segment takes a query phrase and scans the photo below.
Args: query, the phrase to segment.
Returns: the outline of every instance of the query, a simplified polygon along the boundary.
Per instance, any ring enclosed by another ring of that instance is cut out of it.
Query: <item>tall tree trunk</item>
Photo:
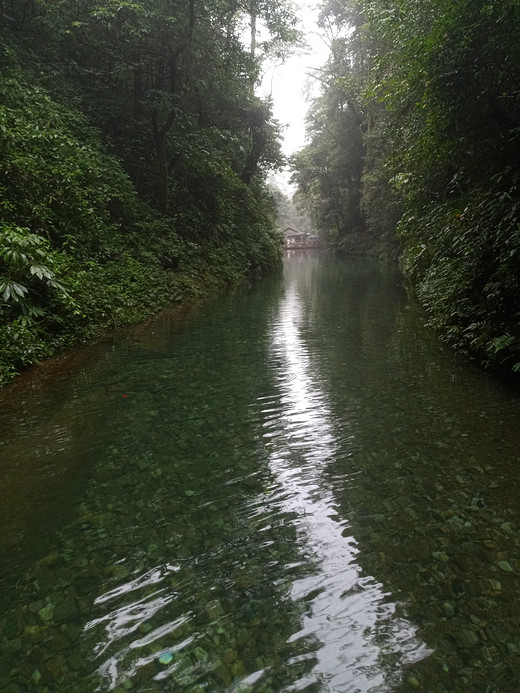
[[[159,127],[157,117],[157,113],[152,113],[152,122],[154,143],[158,165],[158,177],[157,204],[159,209],[162,213],[167,214],[169,210],[170,202],[170,192],[168,168],[167,143],[167,136],[173,126],[176,116],[176,110],[172,108],[163,125]]]
[[[251,0],[250,7],[250,31],[251,33],[250,47],[251,54],[254,58],[256,51],[257,28],[256,21],[257,23],[256,4],[256,0]]]
[[[136,67],[133,72],[133,86],[134,108],[134,117],[137,121],[143,114],[143,73],[141,67]]]

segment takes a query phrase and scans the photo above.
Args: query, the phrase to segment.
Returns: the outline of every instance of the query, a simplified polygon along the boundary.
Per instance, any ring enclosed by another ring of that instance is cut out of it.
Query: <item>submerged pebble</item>
[[[333,634],[341,657],[339,677],[367,668],[367,690],[379,690],[375,678],[400,674],[402,686],[434,693],[484,692],[490,680],[509,693],[519,680],[520,613],[513,574],[519,572],[520,542],[514,480],[500,478],[500,465],[484,453],[475,456],[470,438],[449,435],[449,415],[435,401],[434,375],[428,362],[428,390],[421,400],[409,382],[399,395],[400,383],[387,362],[395,357],[384,336],[384,369],[374,381],[379,388],[389,372],[392,377],[370,402],[363,399],[367,385],[361,368],[352,372],[348,388],[331,378],[322,394],[327,407],[312,401],[312,426],[293,425],[272,372],[265,371],[261,361],[273,340],[241,342],[240,331],[233,333],[231,353],[252,356],[247,378],[233,384],[240,364],[232,358],[233,374],[214,349],[194,348],[192,367],[179,369],[174,359],[160,359],[166,389],[157,386],[156,359],[149,375],[154,387],[140,393],[154,402],[129,419],[110,412],[110,431],[96,460],[93,483],[86,483],[75,521],[61,528],[56,540],[59,549],[32,566],[13,592],[14,600],[0,617],[1,693],[31,690],[52,693],[93,693],[97,690],[152,692],[252,691],[321,690],[315,662],[331,654],[320,640]],[[321,535],[311,533],[332,514],[340,532]],[[318,440],[320,410],[330,425],[331,449],[327,452],[327,434]],[[312,626],[337,595],[337,612],[321,622],[322,632]],[[377,623],[355,629],[355,614],[377,614]],[[263,318],[247,313],[247,332]],[[322,573],[322,559],[331,559],[332,571]],[[311,505],[321,500],[323,513],[312,514]],[[300,368],[307,362],[304,349],[297,357]],[[400,331],[407,317],[399,312]],[[354,665],[348,657],[361,653]],[[412,398],[413,408],[402,406]]]
[[[498,566],[502,571],[507,572],[513,572],[513,569],[509,562],[503,560],[498,562]]]
[[[174,656],[172,652],[167,651],[162,653],[157,658],[160,664],[166,665],[170,663],[173,660]]]

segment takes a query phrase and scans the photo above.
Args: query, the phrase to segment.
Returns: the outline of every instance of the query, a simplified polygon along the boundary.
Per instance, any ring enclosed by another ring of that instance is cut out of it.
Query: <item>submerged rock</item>
[[[214,600],[207,603],[205,607],[206,612],[208,616],[211,620],[215,620],[224,614],[224,610],[220,601],[218,600]]]
[[[509,562],[502,560],[497,563],[498,566],[502,571],[507,572],[513,572],[513,569]]]
[[[74,619],[79,615],[79,608],[77,603],[72,597],[66,597],[54,607],[53,619],[56,623],[61,624]]]
[[[475,631],[468,629],[461,629],[454,634],[457,641],[461,647],[466,648],[471,648],[479,642],[479,639]]]
[[[165,651],[159,655],[157,659],[160,664],[165,665],[169,664],[173,659],[174,657],[173,653],[168,651]]]
[[[44,623],[48,623],[53,619],[54,613],[54,604],[48,604],[37,612]]]

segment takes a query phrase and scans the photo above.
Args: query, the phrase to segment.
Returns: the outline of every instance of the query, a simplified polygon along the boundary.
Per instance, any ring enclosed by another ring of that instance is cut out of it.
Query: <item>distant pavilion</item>
[[[307,239],[307,233],[299,231],[295,227],[291,225],[287,225],[283,230],[284,242],[286,248],[292,248],[290,247],[300,246],[306,243]]]

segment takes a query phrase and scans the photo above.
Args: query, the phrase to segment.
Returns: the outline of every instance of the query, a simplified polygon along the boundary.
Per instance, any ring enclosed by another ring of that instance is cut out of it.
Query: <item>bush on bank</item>
[[[215,195],[222,207],[217,226],[193,204],[163,215],[143,201],[117,159],[106,152],[97,130],[91,127],[83,114],[56,101],[13,61],[9,76],[0,78],[0,273],[0,385],[8,381],[22,369],[76,343],[93,337],[104,329],[133,324],[173,302],[203,296],[246,275],[265,272],[280,266],[280,241],[275,231],[271,204],[261,185],[247,185],[228,171],[220,175],[220,186]]]

